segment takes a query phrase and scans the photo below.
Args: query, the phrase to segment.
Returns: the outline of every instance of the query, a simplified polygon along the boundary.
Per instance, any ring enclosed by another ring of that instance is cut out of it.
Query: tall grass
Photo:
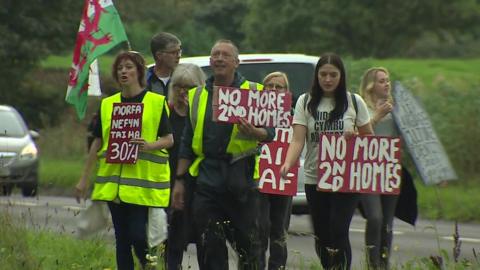
[[[101,237],[81,240],[76,238],[71,233],[64,231],[58,232],[46,231],[44,226],[40,226],[27,215],[23,215],[19,218],[14,218],[10,214],[11,208],[7,207],[0,212],[0,269],[45,270],[57,269],[61,270],[100,269],[115,269],[115,252],[111,241]],[[463,252],[474,252],[474,258],[470,260],[464,259],[460,260],[458,256],[461,249],[459,242],[455,242],[455,249],[451,252],[440,248],[430,257],[415,258],[402,263],[393,263],[391,269],[421,270],[426,269],[466,269],[480,269],[480,259],[474,250],[463,250]],[[322,268],[317,258],[307,258],[298,251],[293,251],[294,255],[289,258],[290,264],[295,269],[307,269],[314,270]],[[151,270],[163,268],[163,262],[164,248],[157,249],[159,259],[158,266],[147,268]],[[368,269],[366,262],[352,266],[353,270],[364,270]],[[457,227],[452,229],[452,235],[456,238],[460,237]],[[190,270],[196,262],[192,262],[185,267]],[[34,229],[25,227],[27,223],[32,224]]]
[[[8,211],[1,211],[0,216],[0,263],[1,269],[24,270],[79,269],[114,269],[115,263],[115,258],[113,246],[105,241],[100,239],[86,240],[78,240],[67,234],[59,234],[47,231],[37,231],[27,229],[19,220],[15,220],[9,215]]]
[[[22,226],[17,225],[15,221],[11,219],[11,217],[4,212],[0,212],[0,264],[3,269],[40,269],[40,262],[32,255],[34,255],[29,248],[28,240],[25,235],[26,231]]]
[[[478,196],[480,193],[480,184],[470,181],[466,183],[450,183],[447,187],[427,186],[417,182],[416,186],[418,193],[418,204],[419,212],[422,217],[430,219],[440,219],[453,220],[465,222],[475,221],[480,222],[480,208],[477,206],[480,204],[480,200]]]

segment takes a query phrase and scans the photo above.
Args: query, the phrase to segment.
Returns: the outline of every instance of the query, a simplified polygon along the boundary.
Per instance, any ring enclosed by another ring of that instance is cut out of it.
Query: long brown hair
[[[330,113],[329,117],[328,122],[331,122],[342,117],[345,112],[348,108],[348,104],[346,84],[346,74],[345,69],[343,63],[341,59],[337,54],[331,53],[326,53],[321,55],[316,65],[314,76],[310,93],[311,98],[307,106],[308,110],[311,115],[315,115],[318,109],[318,107],[324,95],[324,91],[321,87],[318,80],[318,74],[319,70],[322,66],[326,64],[330,64],[336,67],[340,72],[340,80],[338,85],[334,92],[335,103],[335,107]]]

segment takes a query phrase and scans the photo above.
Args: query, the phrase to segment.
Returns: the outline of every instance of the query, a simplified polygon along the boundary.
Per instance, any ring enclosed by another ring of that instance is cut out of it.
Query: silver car
[[[288,76],[290,86],[290,90],[293,94],[293,104],[295,104],[299,96],[310,89],[318,57],[311,56],[300,54],[239,54],[240,64],[238,70],[245,77],[252,81],[261,82],[266,75],[275,71],[284,71]],[[293,203],[292,214],[304,214],[308,213],[308,209],[304,187],[304,182],[303,159],[304,153],[302,153],[298,178],[298,188],[297,195],[293,197]],[[188,57],[179,59],[181,63],[190,63],[195,64],[201,67],[207,75],[211,75],[209,63],[209,56],[200,56],[198,57]]]
[[[23,119],[17,111],[11,106],[0,105],[0,190],[3,195],[10,195],[12,189],[16,186],[20,188],[24,196],[36,196],[38,185],[38,149],[34,141],[39,135],[34,131],[29,131]]]

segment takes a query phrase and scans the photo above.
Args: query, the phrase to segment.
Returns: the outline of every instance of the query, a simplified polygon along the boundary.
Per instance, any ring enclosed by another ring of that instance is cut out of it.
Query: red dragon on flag
[[[74,50],[72,66],[69,73],[69,80],[66,98],[67,102],[73,105],[76,109],[78,117],[81,119],[85,116],[87,97],[89,67],[96,58],[105,53],[123,41],[127,41],[127,37],[119,15],[114,6],[112,0],[85,0],[82,16]]]

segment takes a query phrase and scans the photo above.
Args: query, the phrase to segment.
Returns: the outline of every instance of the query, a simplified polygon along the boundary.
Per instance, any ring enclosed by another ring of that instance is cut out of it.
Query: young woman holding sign
[[[265,255],[268,248],[270,248],[270,255],[268,261],[268,270],[285,269],[288,255],[287,246],[287,232],[289,225],[292,200],[292,196],[260,193],[260,226],[262,230],[261,235],[262,254],[261,257],[261,269],[265,269],[266,263]],[[263,80],[264,90],[267,90],[283,92],[288,91],[289,87],[288,79],[286,74],[282,72],[274,72],[267,75]]]
[[[360,96],[348,94],[346,87],[346,75],[343,63],[339,55],[328,53],[322,55],[318,61],[316,67],[311,90],[307,93],[300,96],[296,104],[293,120],[293,139],[289,147],[285,162],[281,169],[281,173],[284,177],[297,161],[306,142],[307,147],[304,165],[305,179],[305,189],[315,234],[315,247],[324,269],[349,269],[351,264],[351,249],[349,239],[349,228],[352,217],[359,200],[360,194],[318,191],[317,184],[319,178],[317,166],[319,151],[319,139],[321,134],[342,134],[348,137],[352,136],[356,126],[360,135],[369,135],[373,134],[366,104]],[[352,97],[356,101],[357,109],[352,101]]]
[[[367,250],[366,250],[369,266],[374,269],[389,269],[389,261],[391,246],[393,235],[393,220],[396,213],[396,208],[399,195],[364,194],[361,199],[361,204],[363,212],[367,220],[365,240]],[[359,90],[367,105],[371,116],[370,122],[374,129],[376,135],[382,136],[399,137],[400,133],[392,116],[393,106],[394,106],[388,70],[382,67],[374,67],[367,70],[364,74],[362,78]],[[403,195],[408,194],[416,194],[410,175],[405,169],[402,169],[402,191]],[[411,213],[415,212],[413,220],[407,218],[407,222],[414,224],[416,215],[416,203],[413,204],[414,209],[411,209],[411,203],[407,203],[406,207]],[[411,202],[414,198],[410,195],[408,195]]]
[[[134,262],[131,249],[133,248],[137,257],[143,269],[147,263],[147,256],[150,243],[147,243],[147,228],[149,217],[149,207],[168,207],[170,188],[170,171],[166,149],[173,145],[173,138],[168,120],[167,107],[164,96],[144,90],[145,61],[138,52],[121,52],[116,58],[113,65],[112,75],[121,88],[120,92],[102,100],[101,106],[93,133],[95,137],[92,143],[83,173],[75,189],[75,195],[78,202],[86,197],[89,184],[89,178],[97,160],[99,164],[91,200],[107,201],[110,210],[115,231],[116,245],[116,257],[118,269],[134,270]],[[106,155],[109,144],[112,111],[115,103],[128,103],[143,103],[141,127],[141,138],[131,138],[130,143],[139,147],[138,157],[135,164],[106,163]]]

